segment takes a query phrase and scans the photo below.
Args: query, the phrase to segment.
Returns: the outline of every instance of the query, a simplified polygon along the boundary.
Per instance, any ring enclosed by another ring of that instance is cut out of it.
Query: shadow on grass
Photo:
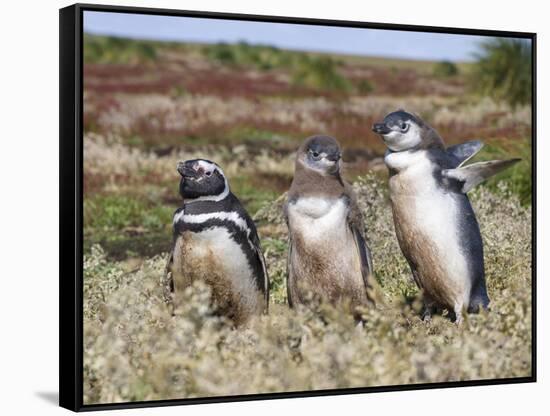
[[[84,242],[84,252],[89,253],[90,248],[95,244],[100,244],[105,251],[109,259],[118,261],[133,257],[152,257],[160,253],[169,252],[172,242],[172,236],[170,231],[161,230],[163,231],[148,231],[142,234],[134,234],[120,231],[114,232],[110,235],[85,235]]]

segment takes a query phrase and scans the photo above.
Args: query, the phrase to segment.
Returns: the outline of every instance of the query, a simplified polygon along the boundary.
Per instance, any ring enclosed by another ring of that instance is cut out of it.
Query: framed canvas
[[[76,4],[60,11],[60,405],[76,411],[528,382],[536,381],[535,173],[536,169],[536,34],[530,33],[295,18]]]

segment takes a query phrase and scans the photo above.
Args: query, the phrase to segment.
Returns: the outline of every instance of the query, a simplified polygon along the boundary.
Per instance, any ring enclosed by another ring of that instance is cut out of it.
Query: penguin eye
[[[407,124],[404,122],[403,121],[400,125],[400,129],[404,132],[408,130],[408,124]]]
[[[310,154],[312,155],[314,159],[318,159],[320,156],[321,155],[317,152],[312,150],[310,150]]]
[[[208,178],[209,177],[212,175],[212,171],[206,171],[205,174]]]

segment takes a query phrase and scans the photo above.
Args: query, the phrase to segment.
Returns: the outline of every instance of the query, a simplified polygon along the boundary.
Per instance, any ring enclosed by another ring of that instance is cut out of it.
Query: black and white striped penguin
[[[484,269],[483,246],[478,222],[466,193],[482,181],[516,163],[519,159],[473,163],[469,165],[464,164],[482,148],[481,141],[472,141],[445,148],[443,140],[433,128],[417,116],[401,109],[386,116],[382,122],[373,125],[373,131],[381,135],[388,148],[384,158],[390,174],[389,183],[390,196],[396,233],[401,249],[409,264],[416,283],[423,292],[424,300],[423,318],[428,320],[436,309],[447,309],[457,324],[461,322],[464,310],[473,313],[489,305]]]
[[[343,180],[340,170],[341,152],[339,144],[333,137],[319,135],[306,139],[297,152],[294,176],[284,209],[289,231],[289,246],[287,278],[287,291],[290,306],[307,303],[308,292],[334,304],[347,303],[353,313],[357,306],[370,305],[374,303],[374,295],[372,291],[374,282],[371,254],[365,238],[363,220],[356,201],[356,197],[350,185]]]
[[[174,234],[172,251],[167,266],[168,277],[175,307],[179,305],[181,293],[194,281],[200,279],[209,285],[212,291],[213,301],[219,314],[229,317],[237,326],[246,323],[252,316],[267,313],[269,294],[269,279],[256,228],[252,220],[237,198],[231,191],[227,180],[222,170],[216,163],[201,158],[178,163],[177,169],[181,176],[179,192],[184,201],[183,206],[176,210],[173,221]]]

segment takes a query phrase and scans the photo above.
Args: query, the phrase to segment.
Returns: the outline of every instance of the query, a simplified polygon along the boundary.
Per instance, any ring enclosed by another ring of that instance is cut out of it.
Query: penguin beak
[[[177,170],[180,175],[184,178],[195,177],[197,172],[196,171],[193,166],[193,164],[188,161],[179,161],[177,165]]]
[[[391,131],[391,129],[384,123],[375,123],[372,128],[372,131],[378,134],[383,135],[389,134]]]

